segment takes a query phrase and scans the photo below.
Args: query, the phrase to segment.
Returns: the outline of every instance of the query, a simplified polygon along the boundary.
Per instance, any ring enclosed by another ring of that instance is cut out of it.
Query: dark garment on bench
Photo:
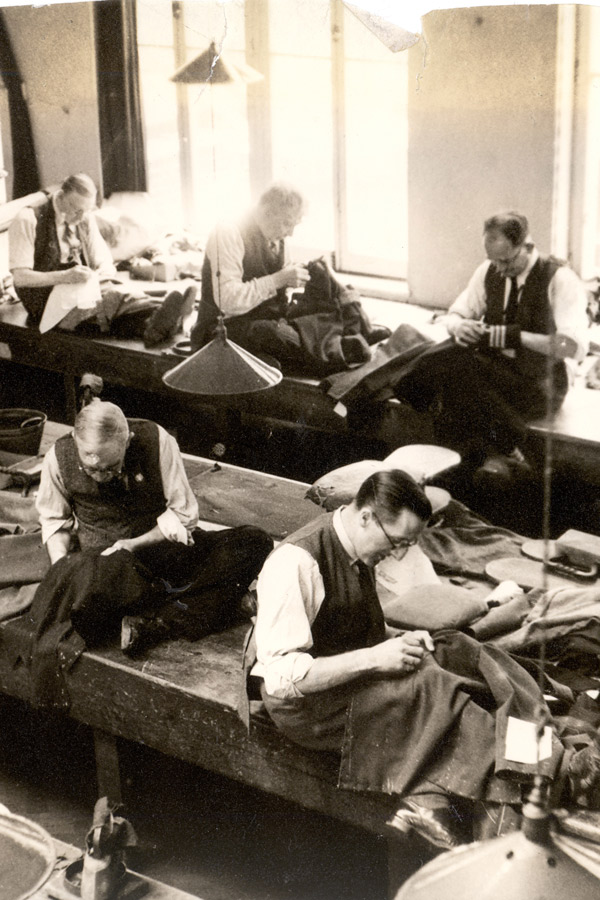
[[[194,640],[232,626],[239,612],[239,601],[257,575],[272,547],[272,540],[260,529],[243,526],[238,528],[215,531],[194,530],[192,546],[165,541],[135,555],[123,549],[104,557],[96,550],[86,550],[61,559],[52,566],[38,588],[27,618],[33,634],[31,650],[31,670],[35,701],[40,705],[68,706],[69,700],[64,676],[85,649],[102,645],[114,638],[120,629],[121,618],[126,614],[159,615],[168,628],[170,637]]]
[[[382,792],[392,794],[416,794],[438,789],[461,797],[511,803],[521,802],[521,788],[539,769],[534,765],[507,760],[503,754],[508,716],[536,722],[540,695],[536,682],[519,664],[497,648],[481,644],[459,632],[439,632],[434,635],[436,650],[413,675],[403,677],[380,679],[367,684],[356,683],[298,698],[279,700],[261,692],[267,711],[280,731],[295,742],[312,749],[338,750],[341,754],[339,786],[350,790]],[[552,778],[562,757],[562,746],[553,738],[553,757],[540,762],[540,772]]]
[[[368,340],[371,326],[356,294],[343,287],[329,272],[323,260],[315,260],[307,264],[310,278],[303,292],[296,295],[288,305],[285,288],[247,313],[228,317],[225,322],[229,339],[256,355],[277,361],[285,374],[321,377],[333,372],[344,371],[357,362],[364,362],[370,355]],[[243,281],[279,272],[284,263],[282,251],[274,255],[256,224],[252,221],[243,225],[242,234],[246,250],[243,261]],[[212,339],[218,316],[218,306],[213,294],[210,260],[206,257],[203,271],[202,301],[191,337],[193,349],[197,349]]]

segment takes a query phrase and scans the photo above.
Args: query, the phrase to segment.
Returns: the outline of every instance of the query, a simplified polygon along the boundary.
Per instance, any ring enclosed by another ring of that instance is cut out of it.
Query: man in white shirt
[[[189,288],[184,294],[173,290],[162,303],[147,298],[137,299],[134,308],[125,290],[118,291],[112,281],[116,273],[110,250],[100,233],[94,214],[97,200],[97,188],[88,174],[80,173],[68,177],[40,206],[22,208],[9,227],[9,265],[17,293],[28,313],[28,324],[40,326],[48,299],[54,287],[60,285],[71,285],[78,288],[68,300],[74,305],[67,309],[59,309],[51,323],[71,332],[83,325],[92,334],[111,330],[123,337],[141,337],[149,347],[168,341],[176,333],[185,315],[190,312],[195,298],[195,288]],[[47,319],[43,326],[51,327]]]
[[[302,218],[305,204],[301,195],[295,188],[283,183],[275,183],[262,194],[254,210],[239,223],[219,224],[210,236],[207,243],[202,275],[202,297],[197,321],[191,336],[193,350],[197,349],[212,339],[219,312],[224,315],[229,338],[251,350],[257,349],[248,343],[251,329],[256,321],[278,319],[285,314],[286,288],[300,288],[309,280],[307,267],[286,261],[285,238],[291,236]]]
[[[165,602],[172,588],[174,601],[164,603],[156,617],[123,619],[122,648],[132,654],[147,645],[151,639],[185,635],[193,640],[212,630],[219,630],[233,622],[241,599],[273,546],[271,538],[259,529],[247,526],[219,531],[204,531],[198,527],[198,504],[188,482],[177,443],[161,426],[147,420],[128,420],[116,405],[95,399],[78,414],[73,432],[60,438],[45,456],[36,503],[43,537],[52,565],[76,549],[94,551],[106,556],[122,549],[132,553],[165,588],[162,597]],[[127,607],[127,597],[115,599],[115,609]]]
[[[32,324],[39,324],[47,300],[53,287],[60,284],[84,284],[97,275],[100,280],[105,280],[116,274],[110,251],[100,233],[93,212],[96,207],[97,189],[91,178],[83,173],[69,176],[57,191],[51,194],[46,202],[35,208],[25,207],[16,216],[9,228],[9,265],[18,294],[28,312]]]
[[[448,309],[446,324],[455,345],[425,359],[400,386],[398,395],[420,408],[431,406],[437,414],[436,439],[467,454],[479,455],[479,463],[489,453],[499,453],[523,462],[522,445],[526,431],[525,423],[559,408],[569,388],[568,368],[584,358],[587,347],[587,294],[583,284],[573,271],[559,260],[541,256],[530,237],[527,218],[516,211],[496,214],[484,222],[484,245],[487,258],[476,270],[467,287]]]
[[[432,509],[421,487],[399,469],[377,472],[363,483],[351,505],[318,518],[291,536],[267,558],[258,580],[258,607],[253,646],[250,641],[245,670],[259,681],[260,695],[275,725],[290,739],[309,748],[341,751],[339,785],[354,790],[371,790],[394,795],[401,804],[389,824],[400,831],[415,830],[435,845],[447,850],[467,839],[454,810],[473,811],[475,801],[494,805],[520,803],[520,781],[527,781],[538,770],[510,759],[502,741],[508,715],[534,722],[544,702],[535,680],[506,654],[488,649],[459,632],[400,631],[387,625],[375,590],[374,567],[391,553],[401,559],[418,540]],[[550,778],[563,750],[555,740],[552,758],[542,764]]]

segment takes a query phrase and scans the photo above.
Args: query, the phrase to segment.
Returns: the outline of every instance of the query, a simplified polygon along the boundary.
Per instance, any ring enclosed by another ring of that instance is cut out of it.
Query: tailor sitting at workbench
[[[93,213],[97,202],[97,189],[92,179],[83,172],[66,178],[58,190],[49,193],[46,202],[34,208],[25,207],[16,216],[9,228],[9,264],[18,296],[28,313],[28,323],[45,331],[57,325],[64,330],[94,333],[110,332],[123,337],[142,337],[147,346],[154,346],[172,337],[193,308],[197,291],[193,285],[184,292],[173,291],[162,301],[133,297],[115,280],[116,272],[110,251],[101,235]]]
[[[57,591],[78,577],[87,585],[85,568],[76,560],[85,557],[88,572],[96,571],[96,578],[122,578],[109,586],[96,583],[92,589],[103,596],[88,607],[77,597],[78,614],[72,623],[82,636],[96,641],[121,617],[121,648],[130,655],[168,637],[182,637],[193,640],[231,625],[239,611],[239,603],[273,546],[271,538],[259,528],[247,526],[208,532],[198,527],[198,505],[188,481],[177,443],[162,427],[148,420],[128,420],[117,405],[95,399],[78,413],[73,432],[60,438],[44,457],[40,487],[36,502],[42,529],[42,537],[53,565],[37,592]],[[142,608],[133,610],[125,576],[130,577],[132,564],[153,590],[142,598]],[[44,604],[35,596],[32,613]],[[125,568],[111,565],[117,556]]]

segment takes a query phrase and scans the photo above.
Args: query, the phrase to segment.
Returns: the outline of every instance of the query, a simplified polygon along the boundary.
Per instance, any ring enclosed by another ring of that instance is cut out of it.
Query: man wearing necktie
[[[171,291],[162,303],[149,299],[138,298],[135,314],[128,309],[126,292],[116,290],[111,280],[116,274],[111,252],[100,232],[94,213],[97,201],[97,187],[87,174],[81,173],[67,177],[58,190],[51,193],[43,204],[34,208],[26,207],[19,212],[9,227],[9,264],[19,298],[28,312],[28,324],[45,328],[53,325],[43,321],[46,305],[54,287],[60,285],[80,286],[69,299],[73,305],[64,310],[59,305],[60,316],[56,321],[60,328],[72,331],[83,329],[87,333],[111,331],[125,337],[142,337],[146,346],[156,346],[171,339],[181,326],[182,320],[191,310],[196,294],[195,286],[190,286],[185,292]],[[91,288],[91,298],[87,296],[86,286]],[[89,284],[96,278],[99,284]]]
[[[531,238],[527,218],[518,212],[496,214],[485,221],[483,239],[487,258],[476,270],[467,287],[449,308],[446,323],[453,344],[422,364],[398,393],[421,406],[429,404],[437,411],[436,436],[439,441],[457,449],[477,463],[494,454],[502,454],[519,464],[523,462],[522,444],[526,433],[526,422],[545,415],[548,409],[556,411],[561,405],[569,386],[568,365],[583,358],[586,352],[587,294],[581,281],[563,261],[540,255]]]
[[[54,286],[61,284],[86,284],[96,273],[101,281],[115,275],[116,270],[108,247],[101,235],[93,213],[97,200],[97,190],[93,180],[87,175],[82,173],[70,176],[64,180],[59,189],[51,193],[45,203],[35,208],[26,207],[15,217],[9,229],[9,263],[17,292],[29,314],[30,324],[39,324],[48,298]]]

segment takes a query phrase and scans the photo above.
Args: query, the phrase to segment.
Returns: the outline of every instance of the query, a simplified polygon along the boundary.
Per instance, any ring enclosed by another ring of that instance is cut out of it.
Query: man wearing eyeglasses
[[[44,457],[39,491],[36,501],[44,541],[53,566],[78,549],[107,556],[122,550],[132,554],[164,589],[157,597],[159,605],[142,616],[125,616],[122,623],[121,648],[131,654],[168,637],[186,637],[193,640],[233,623],[239,603],[272,547],[272,539],[260,529],[246,526],[218,531],[204,531],[198,527],[198,504],[188,482],[177,443],[161,426],[146,420],[128,420],[117,405],[95,399],[78,413],[73,432],[60,438]],[[127,607],[127,597],[114,597],[114,614],[122,617]]]
[[[568,366],[582,359],[586,354],[587,296],[584,285],[569,267],[555,257],[541,257],[530,236],[527,218],[517,211],[496,214],[484,222],[483,241],[487,259],[477,268],[468,285],[450,307],[445,322],[455,345],[423,361],[400,387],[400,395],[420,408],[430,405],[437,412],[436,437],[441,442],[482,460],[487,454],[500,453],[518,463],[524,461],[522,444],[526,433],[525,423],[560,407],[569,387]]]
[[[473,802],[519,803],[519,782],[535,770],[505,760],[493,712],[494,701],[506,711],[517,700],[516,715],[535,721],[535,711],[543,701],[535,681],[504,653],[488,657],[475,641],[457,632],[400,631],[387,625],[376,593],[374,567],[391,553],[401,559],[419,538],[432,511],[422,487],[403,471],[389,470],[372,474],[361,486],[352,504],[320,517],[290,536],[268,557],[258,578],[258,613],[246,660],[250,698],[256,688],[276,726],[290,739],[312,749],[341,751],[340,786],[355,790],[370,790],[396,795],[396,811],[388,825],[404,833],[413,829],[439,848],[448,849],[466,840],[452,808],[473,807]],[[557,743],[550,770],[562,753]],[[491,702],[477,703],[485,694]]]
[[[45,202],[33,208],[25,207],[17,215],[9,227],[9,265],[18,296],[28,313],[28,323],[45,331],[56,325],[67,331],[83,330],[91,335],[111,331],[125,337],[140,337],[150,347],[167,341],[176,333],[184,316],[190,312],[196,290],[190,287],[186,293],[172,290],[162,303],[146,298],[137,297],[134,306],[126,290],[117,290],[113,281],[116,271],[110,249],[101,234],[94,214],[97,202],[97,187],[85,172],[67,176],[57,190],[50,192]],[[51,297],[54,287],[71,285],[68,296]]]
[[[93,213],[97,200],[97,189],[92,179],[83,172],[66,178],[58,190],[54,191],[40,207],[22,209],[12,222],[9,231],[10,268],[18,295],[29,314],[31,324],[39,324],[48,298],[54,286],[61,284],[85,284],[97,274],[101,279],[113,276],[116,272],[110,251],[101,235]]]

